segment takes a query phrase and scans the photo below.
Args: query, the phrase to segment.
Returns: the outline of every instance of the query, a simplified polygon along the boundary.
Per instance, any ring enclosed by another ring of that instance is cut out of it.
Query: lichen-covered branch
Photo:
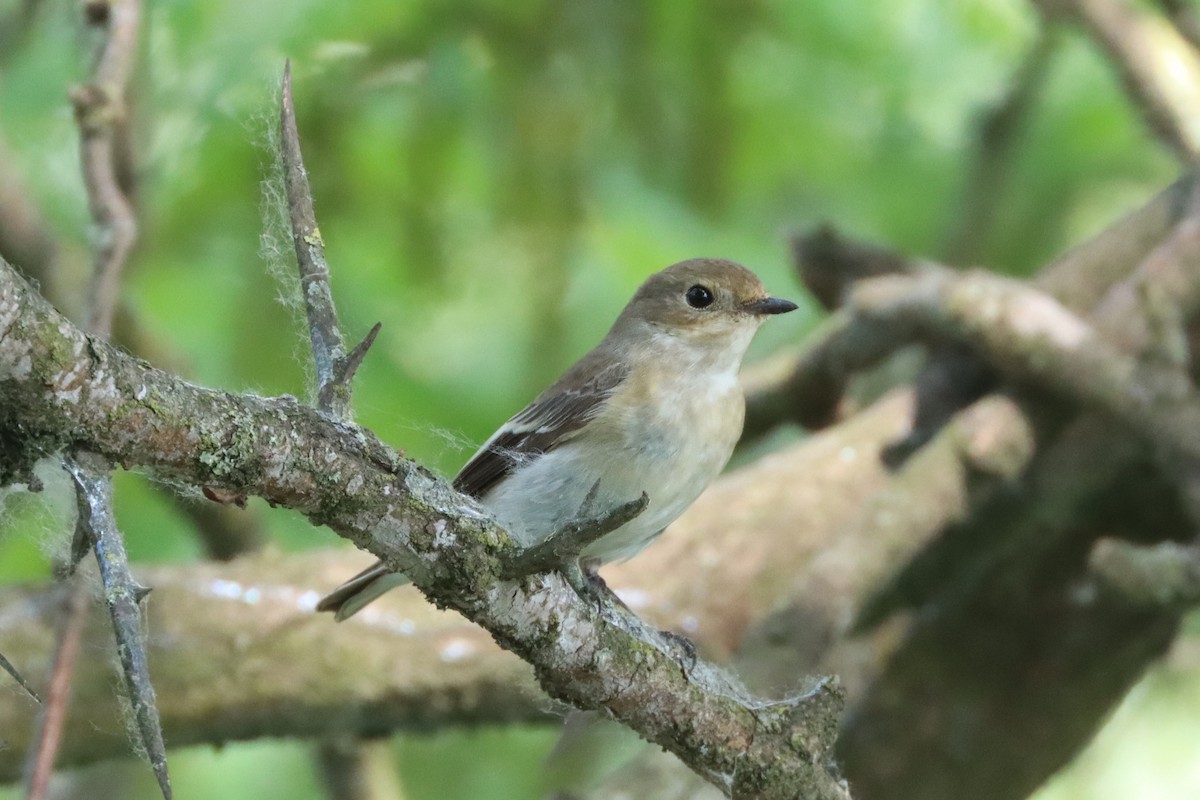
[[[147,366],[72,327],[5,264],[0,267],[0,436],[6,445],[0,458],[0,482],[9,483],[28,473],[32,458],[82,444],[120,463],[147,467],[164,476],[256,496],[293,508],[347,537],[411,577],[435,602],[459,611],[489,630],[499,642],[533,664],[545,691],[582,708],[602,709],[678,756],[726,791],[766,797],[839,796],[826,756],[835,733],[839,693],[829,684],[810,695],[766,705],[738,691],[725,676],[702,661],[685,669],[671,656],[596,613],[553,573],[516,582],[499,579],[504,558],[514,550],[510,539],[480,508],[358,427],[336,424],[292,399],[239,396],[202,389]]]
[[[862,284],[851,304],[857,313],[889,328],[898,339],[932,335],[969,344],[987,362],[1012,380],[1035,384],[1083,406],[1111,413],[1166,452],[1200,460],[1200,394],[1195,393],[1188,375],[1178,367],[1128,355],[1107,342],[1084,321],[1051,298],[1018,282],[980,271],[957,274],[931,267],[915,278],[885,278]]]

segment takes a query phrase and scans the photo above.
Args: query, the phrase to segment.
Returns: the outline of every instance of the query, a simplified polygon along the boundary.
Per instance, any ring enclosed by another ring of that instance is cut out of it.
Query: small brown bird
[[[755,273],[733,262],[715,259],[695,259],[677,263],[649,277],[637,291],[603,340],[525,408],[506,422],[471,458],[452,482],[456,489],[479,500],[521,545],[532,546],[580,518],[584,506],[601,514],[646,494],[650,502],[641,514],[587,547],[580,560],[585,569],[633,556],[649,544],[696,499],[725,466],[743,429],[744,399],[737,373],[752,337],[765,317],[795,310],[795,303],[769,296]],[[335,611],[338,620],[345,619],[388,590],[409,581],[379,561],[321,600],[317,610]]]

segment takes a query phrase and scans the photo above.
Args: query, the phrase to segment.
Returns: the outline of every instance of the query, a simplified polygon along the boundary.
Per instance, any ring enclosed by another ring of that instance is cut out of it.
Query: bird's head
[[[629,302],[614,326],[614,332],[629,329],[642,329],[656,337],[664,334],[700,349],[724,350],[732,348],[731,356],[739,362],[754,332],[767,316],[789,312],[797,308],[795,303],[770,296],[757,276],[747,268],[728,260],[701,258],[679,262],[647,278]]]

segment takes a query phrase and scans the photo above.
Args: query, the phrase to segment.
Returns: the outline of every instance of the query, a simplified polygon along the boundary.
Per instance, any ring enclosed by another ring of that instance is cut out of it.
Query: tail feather
[[[384,562],[380,561],[350,579],[321,600],[316,607],[316,611],[331,611],[335,613],[335,619],[340,622],[353,615],[387,591],[410,582],[409,578],[403,574],[390,571]]]

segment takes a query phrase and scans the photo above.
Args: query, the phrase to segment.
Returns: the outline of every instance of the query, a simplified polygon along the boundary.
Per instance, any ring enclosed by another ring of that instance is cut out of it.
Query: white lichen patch
[[[54,392],[54,398],[57,403],[64,404],[77,405],[79,401],[81,393],[81,387],[77,385],[71,389],[56,388]]]
[[[75,405],[79,403],[84,385],[88,383],[88,376],[89,362],[81,357],[84,345],[82,341],[76,341],[73,350],[75,361],[71,367],[57,376],[52,383],[52,390],[55,402]]]
[[[565,586],[560,576],[547,574],[539,577],[526,591],[521,591],[514,582],[499,582],[488,591],[487,605],[494,610],[497,616],[515,628],[517,637],[527,641],[545,635],[551,628],[555,628],[557,649],[564,657],[589,661],[593,658],[597,645],[597,632],[594,624],[575,609],[566,597],[571,590]]]
[[[345,488],[345,493],[349,496],[353,496],[357,494],[364,484],[364,480],[361,475],[357,474],[350,479]]]
[[[447,549],[455,545],[457,538],[445,519],[439,519],[431,524],[433,538],[433,547],[436,549]]]
[[[27,378],[34,369],[34,359],[30,356],[28,347],[21,347],[26,343],[18,341],[12,349],[5,347],[4,342],[0,342],[0,375],[7,375],[12,378],[20,379]]]
[[[6,337],[8,332],[20,314],[20,307],[17,301],[16,293],[11,291],[6,291],[0,294],[0,337]],[[0,338],[1,343],[4,338]]]
[[[110,403],[120,401],[120,395],[113,377],[110,372],[101,368],[94,375],[91,383],[90,400],[94,402]]]

